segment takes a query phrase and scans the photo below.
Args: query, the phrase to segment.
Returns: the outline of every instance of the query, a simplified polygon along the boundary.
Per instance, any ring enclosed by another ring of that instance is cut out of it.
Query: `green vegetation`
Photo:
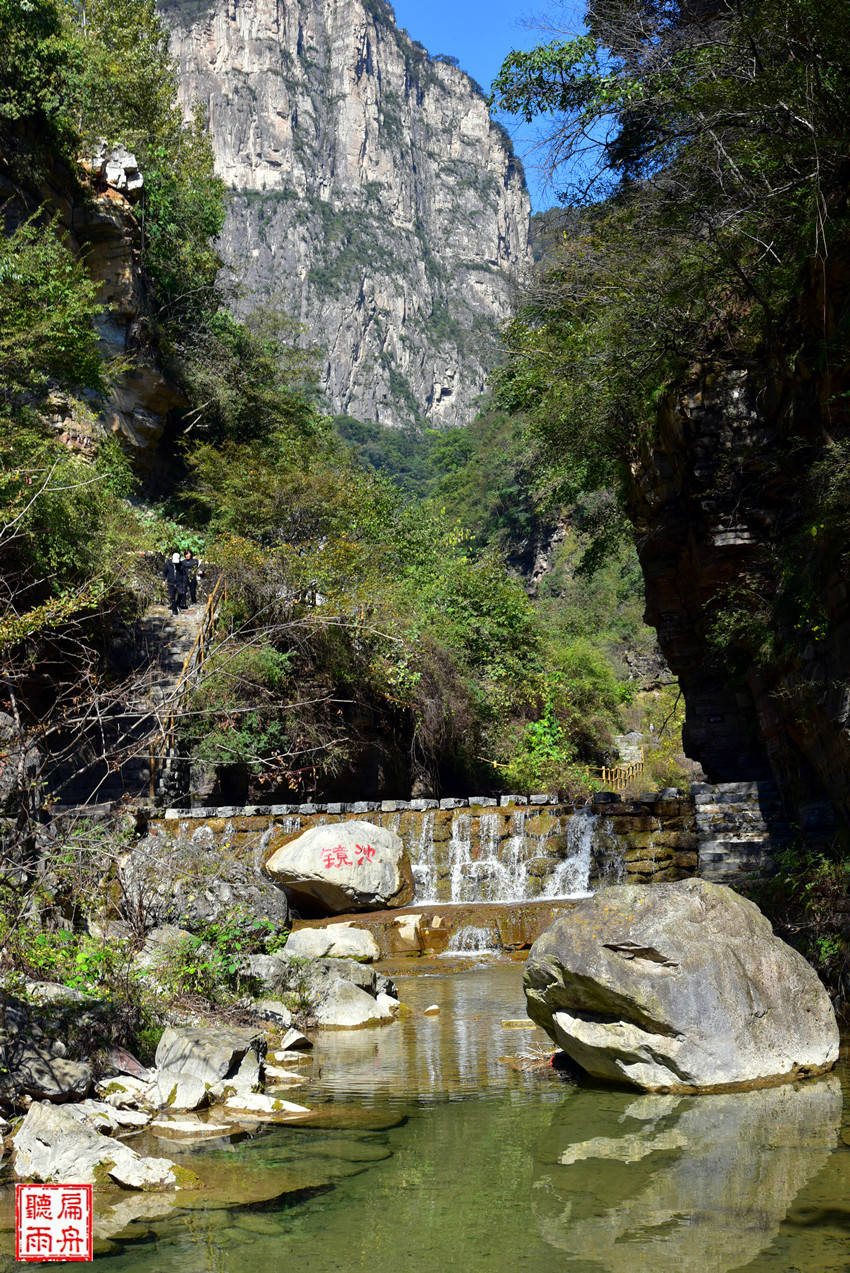
[[[848,225],[844,197],[850,68],[839,0],[768,0],[704,16],[646,4],[590,4],[587,15],[588,34],[508,56],[493,87],[496,103],[527,118],[549,115],[553,171],[574,176],[565,198],[573,204],[601,198],[575,215],[573,231],[555,248],[535,293],[509,330],[510,363],[502,382],[502,402],[525,414],[536,434],[552,484],[570,501],[578,491],[624,486],[629,462],[654,421],[657,404],[671,384],[697,359],[746,358],[761,350],[777,350],[794,316],[801,279],[846,241]],[[623,528],[616,515],[600,521],[597,537],[603,543]]]
[[[0,620],[10,686],[21,685],[49,642],[66,642],[72,628],[80,650],[67,686],[98,679],[114,615],[130,619],[150,595],[138,571],[139,553],[188,542],[210,555],[229,577],[228,627],[182,724],[183,739],[196,761],[224,769],[241,766],[268,789],[313,791],[362,772],[369,748],[388,751],[386,782],[500,787],[585,782],[584,766],[606,759],[627,693],[616,650],[631,640],[630,620],[610,621],[591,635],[576,600],[569,624],[555,617],[576,573],[566,555],[546,596],[535,604],[509,566],[522,570],[561,516],[555,499],[542,514],[530,482],[533,460],[506,414],[487,414],[454,435],[424,434],[414,422],[406,435],[322,416],[315,390],[315,353],[301,348],[302,334],[271,308],[238,323],[216,290],[215,238],[225,207],[202,116],[187,126],[177,102],[175,68],[152,0],[94,1],[78,11],[49,0],[4,0],[1,30],[19,62],[0,65],[0,127],[18,157],[35,150],[46,163],[65,165],[72,199],[86,199],[88,178],[78,164],[103,139],[136,150],[146,184],[136,211],[151,302],[143,333],[185,392],[184,441],[174,458],[166,502],[155,509],[129,504],[135,484],[117,445],[98,438],[97,397],[121,369],[104,364],[92,326],[97,310],[93,286],[44,209],[0,239],[0,442],[4,458],[2,565],[14,589]],[[331,251],[326,270],[344,270],[364,252],[362,224],[316,200]],[[93,445],[72,454],[56,440],[48,419],[54,394]],[[637,578],[627,572],[601,585],[615,610]],[[398,376],[392,387],[415,423],[420,408]],[[580,542],[587,508],[570,512],[570,544]],[[423,50],[409,46],[422,75],[429,65]],[[369,259],[380,266],[383,249],[373,235]],[[436,311],[435,324],[454,330],[451,314]]]

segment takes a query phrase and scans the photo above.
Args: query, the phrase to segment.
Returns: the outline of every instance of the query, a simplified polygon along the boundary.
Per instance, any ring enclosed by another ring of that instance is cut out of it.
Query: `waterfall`
[[[451,901],[455,902],[476,900],[474,896],[474,889],[469,894],[470,876],[473,866],[471,838],[471,815],[466,812],[458,812],[453,819],[448,849],[451,887]]]
[[[416,903],[481,903],[581,897],[589,894],[591,872],[606,883],[622,879],[625,868],[621,852],[615,844],[610,820],[602,819],[590,809],[541,813],[528,807],[475,812],[462,808],[453,812],[448,843],[435,835],[435,812],[423,810],[404,833],[412,868]]]
[[[598,821],[597,816],[589,811],[577,812],[569,819],[567,829],[567,855],[557,863],[540,896],[547,898],[559,898],[587,896],[590,892],[589,885],[594,835]]]
[[[438,886],[438,871],[434,839],[434,812],[427,812],[423,815],[421,829],[417,840],[411,851],[411,863],[417,901],[434,902],[438,900],[437,890]],[[398,824],[394,829],[398,830]]]
[[[496,935],[491,929],[478,926],[467,925],[456,931],[451,938],[445,952],[446,955],[466,955],[497,954],[501,948]]]

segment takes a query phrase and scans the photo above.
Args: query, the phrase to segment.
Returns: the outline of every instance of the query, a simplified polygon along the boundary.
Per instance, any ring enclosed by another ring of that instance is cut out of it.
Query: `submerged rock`
[[[348,911],[401,907],[413,901],[414,889],[410,862],[401,839],[390,830],[359,820],[341,824],[316,826],[273,851],[265,865],[266,874],[286,888],[298,905],[325,913],[336,914]]]
[[[692,1091],[761,1086],[818,1074],[831,1069],[838,1056],[838,1031],[830,1000],[816,973],[800,954],[776,937],[760,909],[727,887],[692,880],[666,885],[618,886],[600,890],[553,924],[533,945],[523,977],[529,1014],[588,1074],[654,1091]]]

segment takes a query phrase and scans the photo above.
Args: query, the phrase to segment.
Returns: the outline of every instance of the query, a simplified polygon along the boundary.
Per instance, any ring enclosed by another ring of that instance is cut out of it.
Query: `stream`
[[[302,1067],[310,1082],[292,1094],[315,1111],[306,1124],[255,1128],[193,1148],[143,1135],[131,1144],[203,1168],[213,1187],[202,1199],[159,1202],[153,1195],[123,1195],[98,1246],[98,1273],[243,1273],[248,1268],[309,1268],[315,1273],[434,1273],[451,1268],[467,1273],[644,1273],[717,1273],[745,1269],[761,1273],[836,1273],[850,1269],[850,1067],[846,1048],[838,1071],[818,1081],[738,1094],[695,1097],[654,1096],[571,1082],[545,1067],[517,1070],[500,1057],[533,1057],[549,1046],[541,1030],[504,1026],[503,1021],[524,1016],[520,962],[475,956],[417,963],[417,974],[396,977],[412,1016],[380,1029],[321,1033],[311,1062]],[[423,1015],[424,1008],[437,1004],[439,1015]],[[23,1268],[7,1258],[2,1268]]]

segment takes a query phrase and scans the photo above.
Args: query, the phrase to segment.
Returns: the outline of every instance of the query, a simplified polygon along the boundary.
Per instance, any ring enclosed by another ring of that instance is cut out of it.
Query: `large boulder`
[[[113,1183],[132,1189],[162,1189],[197,1186],[198,1182],[194,1174],[164,1158],[144,1158],[121,1142],[103,1135],[69,1108],[33,1103],[14,1137],[14,1171],[19,1178],[44,1182],[55,1181],[66,1183]]]
[[[266,920],[275,929],[287,928],[289,920],[288,902],[284,891],[261,873],[259,853],[246,855],[234,847],[226,834],[217,834],[210,826],[201,825],[191,832],[172,834],[157,830],[137,842],[118,864],[121,888],[129,903],[144,917],[147,929],[175,924],[195,932],[211,923],[229,919],[236,913]]]
[[[401,840],[393,831],[359,820],[344,823],[316,826],[276,849],[264,864],[267,874],[289,892],[297,906],[308,911],[332,914],[404,906],[413,900],[414,888],[410,862]]]
[[[83,996],[69,1002],[59,1001],[38,1011],[32,1005],[6,994],[0,994],[0,1099],[19,1104],[24,1096],[58,1102],[76,1100],[86,1095],[92,1083],[92,1069],[86,1062],[67,1058],[69,1047],[87,1039],[92,1046],[101,1038],[102,1026],[102,1002]]]
[[[168,1027],[162,1035],[156,1051],[157,1071],[168,1071],[170,1081],[172,1076],[182,1075],[184,1079],[194,1078],[210,1088],[214,1094],[223,1086],[249,1090],[260,1082],[261,1065],[266,1049],[265,1037],[259,1032],[208,1028],[182,1028]]]
[[[818,1074],[831,1069],[838,1057],[838,1031],[830,1000],[817,975],[803,957],[774,935],[769,923],[756,906],[728,888],[694,879],[665,885],[612,887],[600,890],[559,919],[532,945],[523,979],[529,1014],[588,1074],[654,1091],[679,1092],[758,1087]]]
[[[394,1020],[394,1014],[387,1004],[378,1000],[387,996],[374,997],[348,980],[337,979],[331,983],[314,1008],[314,1015],[317,1025],[327,1028],[354,1028],[388,1023]]]
[[[371,962],[380,959],[380,950],[372,933],[365,929],[356,927],[349,923],[336,923],[324,928],[302,928],[291,933],[286,944],[286,957],[291,958],[349,958],[365,962]]]

